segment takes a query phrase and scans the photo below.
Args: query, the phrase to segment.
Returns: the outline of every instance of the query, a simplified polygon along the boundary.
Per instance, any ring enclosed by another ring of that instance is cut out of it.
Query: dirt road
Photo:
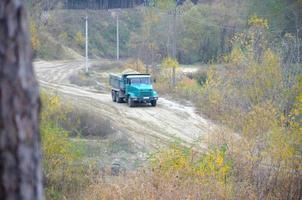
[[[194,108],[177,103],[163,98],[159,98],[157,107],[138,107],[130,108],[125,104],[112,103],[110,93],[101,93],[96,90],[71,84],[68,79],[72,74],[76,73],[84,67],[83,61],[55,61],[49,62],[43,61],[39,61],[34,63],[37,76],[41,86],[44,88],[51,89],[76,106],[96,113],[108,119],[121,131],[126,133],[139,145],[151,147],[155,147],[173,140],[179,139],[186,144],[192,144],[213,130],[215,126],[213,124],[194,112]],[[98,61],[100,64],[108,61]],[[200,146],[202,143],[198,143]]]

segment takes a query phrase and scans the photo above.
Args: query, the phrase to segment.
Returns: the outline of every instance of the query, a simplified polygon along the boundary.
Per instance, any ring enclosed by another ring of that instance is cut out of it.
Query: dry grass
[[[101,182],[90,185],[84,195],[84,200],[121,200],[119,199],[127,200],[131,200],[135,199],[140,200],[167,200],[200,199],[231,199],[231,195],[229,193],[229,187],[224,186],[220,183],[209,180],[202,180],[198,179],[181,177],[176,174],[166,177],[159,173],[150,171],[148,172],[143,171],[125,176],[114,178],[109,182]]]
[[[210,153],[195,155],[194,159],[189,159],[188,164],[183,164],[185,158],[174,156],[172,159],[174,163],[170,162],[168,154],[159,154],[159,159],[157,163],[150,164],[149,167],[117,177],[111,177],[105,180],[100,178],[88,187],[83,194],[83,199],[88,200],[131,200],[135,199],[140,200],[146,199],[155,200],[211,199],[252,199],[300,199],[302,194],[301,189],[302,177],[294,166],[290,164],[285,165],[282,161],[277,165],[267,165],[267,161],[271,157],[268,155],[261,157],[255,156],[253,152],[250,152],[251,147],[251,143],[243,138],[235,135],[226,130],[221,130],[204,139],[210,149],[226,145],[228,148],[226,156],[223,158],[223,162],[230,163],[231,168],[224,179],[219,179],[220,176],[215,169],[208,171],[204,174],[200,174],[196,167],[205,156]],[[212,161],[205,159],[206,162],[212,162],[217,163],[217,158],[214,157]],[[171,151],[168,149],[162,152]],[[175,147],[180,149],[183,147]],[[189,158],[194,155],[189,155]]]

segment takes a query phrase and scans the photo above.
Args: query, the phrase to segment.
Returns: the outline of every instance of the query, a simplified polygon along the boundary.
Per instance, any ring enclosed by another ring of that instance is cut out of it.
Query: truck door
[[[125,82],[124,80],[125,85],[125,89],[126,95],[128,94],[129,90],[129,86],[131,83],[130,79],[126,78]]]

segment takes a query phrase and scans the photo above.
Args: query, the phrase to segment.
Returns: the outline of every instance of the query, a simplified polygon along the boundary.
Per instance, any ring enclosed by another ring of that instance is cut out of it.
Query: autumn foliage
[[[38,36],[38,32],[37,27],[34,21],[32,20],[30,21],[30,25],[31,41],[31,45],[34,53],[36,54],[40,47],[41,46],[39,37]]]
[[[150,166],[137,173],[130,173],[125,177],[119,177],[111,183],[97,183],[90,186],[85,194],[86,199],[226,199],[301,199],[302,163],[302,77],[296,74],[288,74],[290,69],[286,68],[281,55],[274,49],[270,47],[266,34],[269,26],[267,20],[252,16],[248,22],[249,28],[247,32],[236,34],[231,42],[233,47],[231,52],[225,55],[223,64],[210,67],[207,71],[206,81],[203,85],[191,77],[179,78],[175,93],[179,96],[193,101],[201,111],[211,119],[225,126],[203,138],[207,146],[207,150],[201,150],[194,147],[185,147],[177,143],[172,143],[169,147],[150,155]],[[164,80],[163,69],[159,80]],[[170,75],[164,81],[169,82]],[[289,87],[289,82],[293,84]]]
[[[69,132],[63,128],[62,123],[67,120],[67,114],[71,111],[67,106],[62,104],[60,97],[54,94],[48,94],[44,91],[42,91],[41,96],[42,104],[41,123],[40,128],[42,140],[43,165],[43,169],[45,184],[45,191],[47,199],[59,199],[66,198],[66,196],[71,196],[76,195],[77,190],[87,183],[87,178],[83,176],[84,170],[82,166],[74,165],[81,160],[83,155],[83,150],[79,144],[71,141]]]

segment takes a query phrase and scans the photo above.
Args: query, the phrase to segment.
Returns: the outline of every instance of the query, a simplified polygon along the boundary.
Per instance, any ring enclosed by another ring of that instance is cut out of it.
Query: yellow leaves
[[[217,81],[217,80],[219,77],[215,68],[213,67],[212,67],[207,71],[207,75],[206,86],[212,87],[210,86],[217,86],[220,84]]]
[[[220,78],[216,72],[215,69],[212,68],[208,71],[207,76],[208,77],[204,88],[207,95],[209,105],[207,106],[212,106],[214,109],[214,107],[218,109],[223,99],[223,95],[221,90],[218,88],[223,84],[220,79]]]
[[[291,143],[290,142],[290,135],[280,128],[275,128],[271,131],[270,138],[270,145],[267,151],[267,152],[273,159],[273,161],[278,162],[281,160],[284,161],[291,160],[295,154],[295,150]]]
[[[248,20],[248,25],[250,26],[261,27],[267,29],[269,28],[268,24],[268,20],[259,18],[258,16],[254,15]]]
[[[170,57],[168,57],[164,59],[162,63],[162,66],[168,68],[178,68],[179,66],[179,64],[177,60]]]
[[[268,49],[268,43],[265,32],[268,28],[268,24],[267,20],[258,18],[257,16],[253,16],[247,21],[250,27],[248,31],[240,33],[235,34],[231,41],[233,47],[232,51],[229,55],[225,56],[227,62],[234,65],[238,67],[244,67],[249,64],[253,62],[257,63],[261,61],[263,56],[263,52]]]
[[[233,66],[233,65],[237,67],[238,66],[242,65],[245,59],[245,57],[243,53],[240,48],[235,48],[231,51],[230,55],[225,56],[225,60],[230,63],[232,64],[229,66]]]
[[[52,107],[56,108],[60,107],[60,100],[58,96],[53,96],[51,97],[50,98],[49,104],[51,108]]]
[[[156,155],[155,156],[152,163],[154,167],[159,167],[159,172],[164,173],[162,174],[169,176],[171,172],[172,173],[176,173],[177,172],[182,171],[185,173],[189,173],[191,164],[190,161],[190,157],[188,152],[187,154],[186,149],[185,149],[177,145],[173,144],[170,148],[161,152]]]
[[[82,32],[78,31],[75,35],[74,38],[75,42],[79,45],[80,45],[80,46],[84,44],[85,40],[84,36],[83,36]]]
[[[224,146],[223,146],[218,149],[211,150],[204,155],[203,156],[199,162],[196,169],[195,170],[198,175],[203,176],[211,176],[215,177],[218,181],[224,182],[226,181],[226,177],[230,171],[231,169],[231,164],[230,160],[227,160],[226,155],[226,150]]]
[[[51,121],[42,121],[40,126],[41,134],[42,146],[43,156],[44,174],[48,180],[53,180],[60,179],[63,177],[71,177],[73,168],[71,167],[72,163],[79,159],[81,156],[81,149],[80,145],[75,145],[68,137],[68,133],[53,122]]]
[[[264,52],[263,61],[263,66],[267,68],[268,72],[275,73],[273,74],[274,76],[276,75],[280,76],[280,65],[279,56],[273,52],[269,49],[268,49]],[[280,79],[279,77],[276,78]]]
[[[63,106],[59,96],[57,95],[46,93],[43,89],[41,93],[42,107],[40,129],[42,146],[43,160],[43,172],[46,182],[45,188],[47,197],[53,196],[54,194],[58,194],[63,191],[73,187],[84,179],[82,167],[81,165],[74,165],[75,162],[80,162],[83,154],[83,147],[80,142],[77,142],[69,138],[69,132],[62,128],[62,122],[67,122],[68,106]]]
[[[272,99],[275,97],[272,95],[278,95],[278,94],[281,90],[283,86],[282,85],[282,72],[278,57],[277,55],[273,54],[269,51],[266,51],[264,55],[263,72],[264,75],[263,86],[266,90],[266,94],[271,95]]]
[[[68,107],[62,108],[61,101],[58,95],[50,95],[45,93],[47,92],[43,91],[42,90],[40,97],[41,95],[42,105],[41,120],[43,121],[47,121],[52,120],[58,122],[66,119],[66,114],[68,110]]]
[[[248,137],[249,138],[257,139],[258,136],[261,136],[269,131],[271,128],[276,126],[277,124],[276,118],[277,112],[273,105],[270,103],[264,103],[266,104],[254,106],[246,115],[245,117],[243,131],[244,135]]]
[[[30,22],[30,26],[31,40],[31,45],[34,52],[38,50],[40,46],[41,45],[38,37],[37,28],[35,23],[32,19]]]
[[[215,162],[218,167],[221,167],[223,165],[224,159],[222,155],[218,154],[216,158]]]
[[[226,178],[229,173],[231,169],[231,162],[227,159],[226,152],[227,150],[225,146],[220,147],[220,149],[209,150],[206,154],[194,154],[192,150],[184,147],[179,146],[174,144],[168,149],[156,154],[153,160],[153,166],[158,170],[156,171],[168,177],[174,174],[178,174],[179,176],[188,178],[189,177],[200,178],[211,177],[216,179],[221,182],[225,182]]]
[[[292,111],[292,115],[296,118],[300,118],[300,121],[297,122],[300,123],[300,127],[302,124],[302,74],[299,78],[299,80],[297,84],[298,94],[296,98],[296,104],[293,109]]]
[[[255,105],[261,103],[266,99],[275,99],[279,95],[282,88],[282,72],[280,64],[278,55],[274,53],[269,49],[266,49],[263,55],[263,59],[261,62],[249,61],[247,66],[241,75],[246,82],[245,88],[242,92],[246,97],[250,99],[252,105]]]
[[[245,116],[245,119],[243,131],[244,135],[248,140],[250,145],[251,145],[250,149],[255,149],[262,153],[254,155],[254,159],[259,160],[269,161],[273,163],[285,162],[294,159],[295,155],[297,155],[297,151],[295,150],[295,146],[299,146],[301,139],[302,135],[299,136],[294,129],[288,129],[281,127],[279,123],[277,118],[278,112],[276,108],[270,103],[266,103],[266,104],[254,106],[250,112]],[[285,120],[282,115],[280,120]]]
[[[76,145],[69,137],[69,133],[62,128],[61,129],[60,122],[66,118],[66,113],[64,110],[59,97],[56,95],[49,95],[43,91],[41,92],[42,108],[40,128],[42,145],[43,154],[43,158],[44,172],[48,184],[53,183],[57,183],[64,178],[65,181],[72,178],[73,173],[80,170],[80,168],[72,167],[72,164],[76,161],[81,158],[82,152],[81,145]]]
[[[221,93],[218,89],[214,88],[212,88],[214,89],[210,91],[208,95],[209,102],[215,107],[220,108],[218,107],[223,101],[223,97]]]
[[[162,67],[166,68],[167,69],[171,69],[171,87],[172,85],[173,89],[175,89],[176,79],[176,70],[179,66],[179,64],[177,60],[178,59],[174,59],[170,57],[168,57],[164,59],[162,63]]]
[[[298,101],[300,105],[302,102],[302,93],[298,96]]]
[[[65,42],[68,40],[68,36],[67,32],[61,32],[59,36],[60,41]]]

